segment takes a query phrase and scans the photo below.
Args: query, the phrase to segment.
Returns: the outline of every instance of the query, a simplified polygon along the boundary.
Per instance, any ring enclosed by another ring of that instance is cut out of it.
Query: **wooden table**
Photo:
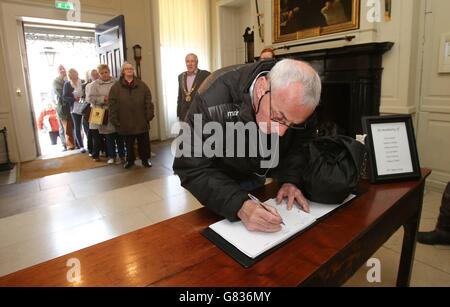
[[[397,286],[409,286],[415,248],[415,241],[421,212],[425,179],[431,172],[424,168],[421,180],[407,182],[372,185],[363,182],[367,192],[282,247],[250,268],[245,269],[206,239],[200,233],[204,228],[221,219],[207,209],[203,208],[46,262],[0,278],[0,286],[219,286],[250,286],[254,287],[277,286],[328,286],[341,285],[357,271],[382,245],[399,227],[404,226],[405,232],[397,282]],[[81,282],[71,284],[66,277],[70,268],[66,266],[68,260],[73,258],[79,259],[81,266]],[[258,195],[264,199],[273,197],[276,192],[276,185],[269,185]]]

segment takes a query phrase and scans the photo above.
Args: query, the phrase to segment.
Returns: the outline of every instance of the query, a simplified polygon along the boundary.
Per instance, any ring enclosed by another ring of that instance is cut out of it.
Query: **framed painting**
[[[273,31],[274,43],[296,40],[324,35],[358,29],[359,27],[360,0],[273,0]]]

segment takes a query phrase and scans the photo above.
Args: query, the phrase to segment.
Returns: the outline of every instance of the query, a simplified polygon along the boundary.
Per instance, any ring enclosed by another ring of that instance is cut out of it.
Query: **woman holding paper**
[[[99,162],[99,153],[101,145],[101,141],[100,134],[105,134],[108,159],[108,164],[113,164],[116,160],[116,145],[120,160],[117,160],[118,164],[124,162],[125,155],[124,148],[124,143],[122,139],[118,134],[114,126],[109,119],[106,124],[98,126],[98,133],[95,133],[94,138],[94,150],[93,159]],[[104,64],[100,64],[97,69],[100,75],[100,79],[96,80],[92,85],[90,91],[89,100],[94,107],[99,107],[105,110],[109,110],[110,106],[109,99],[109,92],[115,82],[114,78],[111,76],[109,67]]]

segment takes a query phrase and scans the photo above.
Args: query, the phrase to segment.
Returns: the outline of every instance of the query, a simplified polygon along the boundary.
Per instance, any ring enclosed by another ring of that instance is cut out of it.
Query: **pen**
[[[251,194],[249,193],[248,195],[250,199],[257,203],[258,204],[265,210],[273,214],[270,210],[266,208],[262,202],[257,198]],[[286,225],[285,224],[282,219],[281,223],[282,225]]]

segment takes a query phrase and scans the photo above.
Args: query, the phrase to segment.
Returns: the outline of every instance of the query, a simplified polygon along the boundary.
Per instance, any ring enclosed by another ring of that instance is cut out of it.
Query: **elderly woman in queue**
[[[62,95],[63,95],[63,100],[70,105],[71,115],[74,126],[75,144],[77,149],[80,149],[81,153],[85,153],[84,145],[82,136],[81,132],[82,124],[82,115],[74,112],[74,104],[80,101],[80,99],[85,97],[84,93],[83,86],[84,81],[80,79],[77,70],[70,68],[68,74],[69,80],[65,82]]]
[[[130,64],[126,62],[122,67],[121,76],[120,80],[115,83],[111,89],[109,98],[110,104],[110,119],[120,135],[124,136],[127,150],[127,161],[123,168],[129,168],[133,166],[135,162],[134,144],[137,139],[139,155],[144,167],[151,167],[150,156],[150,141],[149,137],[150,123],[154,116],[154,106],[152,102],[150,89],[144,82],[136,78],[134,67]]]
[[[108,158],[107,164],[121,163],[125,163],[124,143],[122,137],[118,134],[116,129],[112,123],[111,117],[108,117],[107,121],[102,125],[95,126],[91,124],[92,129],[98,128],[98,132],[94,131],[94,135],[93,139],[94,143],[94,150],[93,159],[100,162],[99,153],[101,146],[101,135],[105,135],[106,141],[106,146]],[[92,83],[89,91],[89,95],[88,99],[93,107],[99,107],[103,109],[111,111],[110,100],[109,93],[116,81],[111,75],[109,67],[105,64],[100,64],[97,69],[101,78]],[[116,159],[116,151],[119,155],[119,159]]]

